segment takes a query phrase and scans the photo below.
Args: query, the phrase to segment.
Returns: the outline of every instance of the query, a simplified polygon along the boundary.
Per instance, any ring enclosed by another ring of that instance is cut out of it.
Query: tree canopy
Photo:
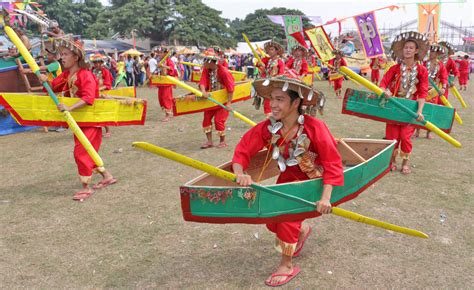
[[[137,37],[145,37],[157,42],[169,44],[195,45],[201,47],[212,45],[218,45],[224,47],[234,47],[238,41],[243,41],[241,33],[245,32],[252,41],[266,39],[272,36],[278,41],[282,42],[285,38],[284,29],[279,25],[272,23],[265,15],[304,15],[301,11],[287,8],[258,9],[253,13],[246,15],[244,19],[236,19],[231,21],[222,17],[220,12],[206,5],[200,0],[165,0],[161,1],[143,0],[115,0],[109,1],[111,5],[103,7],[99,0],[84,0],[80,1],[66,0],[38,0],[48,17],[57,20],[63,30],[68,33],[81,35],[85,38],[106,38],[118,33],[123,36],[130,37],[133,30]],[[303,18],[305,28],[310,25],[307,19]]]

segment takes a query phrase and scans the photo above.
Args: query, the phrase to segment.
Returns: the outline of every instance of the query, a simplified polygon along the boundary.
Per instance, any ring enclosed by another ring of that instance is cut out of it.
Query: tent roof
[[[121,41],[115,40],[95,40],[95,44],[94,45],[94,40],[87,39],[83,39],[84,43],[85,50],[88,51],[93,51],[102,50],[108,53],[113,53],[116,48],[118,52],[122,52],[133,48],[133,45]],[[135,48],[139,51],[146,51],[144,48],[136,46],[138,47]]]
[[[237,44],[236,51],[239,53],[247,54],[252,53],[251,49],[250,48],[246,42],[240,42]],[[260,47],[263,47],[266,42],[271,41],[269,40],[263,40],[265,41],[251,42],[252,46],[253,44],[254,49],[256,45]]]

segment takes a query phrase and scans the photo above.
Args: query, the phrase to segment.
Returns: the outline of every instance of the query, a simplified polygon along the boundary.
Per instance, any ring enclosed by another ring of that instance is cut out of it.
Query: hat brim
[[[55,46],[56,46],[58,50],[60,50],[64,48],[71,50],[74,53],[81,57],[82,60],[85,60],[85,51],[78,45],[74,42],[70,40],[62,38],[57,38],[53,41],[55,41]]]
[[[396,40],[392,43],[391,50],[396,57],[403,60],[403,50],[404,46],[407,41],[413,41],[417,44],[418,48],[418,52],[414,59],[422,61],[426,55],[429,49],[429,43],[427,39],[421,34],[417,32],[406,32],[397,36],[398,40]]]
[[[264,49],[266,53],[269,47],[273,47],[276,48],[278,56],[279,55],[283,55],[284,53],[284,49],[282,45],[277,42],[273,41],[270,41],[264,44]]]
[[[308,106],[312,105],[316,105],[323,96],[322,92],[308,86],[301,81],[293,79],[278,77],[268,79],[269,83],[266,87],[264,84],[267,79],[259,79],[254,81],[253,85],[258,96],[270,99],[272,91],[276,89],[283,89],[283,88],[287,82],[288,87],[287,91],[291,90],[297,93],[303,101],[303,105]],[[311,91],[313,96],[310,97]]]
[[[448,55],[453,55],[455,52],[451,45],[450,46],[447,42],[443,41],[441,42],[437,43],[441,46],[445,47],[448,51]]]

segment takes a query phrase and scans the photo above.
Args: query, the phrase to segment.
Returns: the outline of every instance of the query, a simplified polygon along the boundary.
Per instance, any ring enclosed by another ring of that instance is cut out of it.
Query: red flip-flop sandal
[[[93,189],[98,190],[96,189],[101,189],[113,184],[115,184],[118,180],[114,178],[110,178],[112,179],[102,180],[93,186]]]
[[[305,243],[305,242],[311,233],[312,231],[312,227],[309,227],[309,229],[305,236],[304,236],[299,248],[294,252],[293,257],[298,257],[300,254],[302,250]]]
[[[271,278],[276,277],[283,276],[281,277],[286,277],[284,280],[277,283],[272,284],[270,281],[266,280],[265,281],[265,285],[272,287],[276,287],[281,286],[288,283],[289,282],[299,274],[301,270],[298,266],[294,266],[293,269],[292,273],[288,274],[273,273],[271,276]]]
[[[93,194],[94,194],[94,191],[81,190],[83,191],[76,192],[73,196],[73,200],[78,201],[82,201],[88,198]]]

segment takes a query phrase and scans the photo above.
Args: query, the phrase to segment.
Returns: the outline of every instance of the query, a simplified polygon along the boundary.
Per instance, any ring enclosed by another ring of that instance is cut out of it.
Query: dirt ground
[[[35,131],[0,137],[0,287],[4,289],[23,288],[153,288],[177,289],[266,288],[263,282],[276,266],[280,256],[273,250],[273,236],[261,225],[230,224],[216,225],[184,222],[181,215],[178,186],[197,176],[201,172],[130,147],[133,141],[147,141],[212,164],[217,165],[231,159],[234,146],[248,127],[244,122],[228,117],[228,148],[200,150],[199,146],[206,140],[201,129],[202,114],[175,117],[170,123],[160,123],[163,114],[159,108],[156,89],[140,88],[137,94],[150,102],[145,126],[112,128],[112,137],[104,140],[100,153],[110,171],[119,179],[118,183],[101,191],[82,203],[72,201],[72,194],[80,187],[72,154],[73,142],[71,132],[47,133]],[[365,191],[360,197],[340,206],[371,217],[424,231],[431,236],[426,240],[402,235],[330,215],[306,221],[316,228],[296,262],[302,269],[301,274],[288,285],[287,289],[336,288],[356,289],[365,288],[469,288],[474,285],[473,168],[473,88],[462,93],[470,107],[458,111],[465,125],[455,124],[452,135],[463,143],[463,149],[457,149],[437,137],[432,140],[416,139],[412,158],[413,174],[406,176],[396,173],[389,174]],[[329,98],[323,119],[336,137],[383,138],[384,124],[341,114],[341,100],[335,98],[325,81],[316,84]],[[254,110],[250,101],[236,104],[235,108],[255,121],[263,120],[263,114]],[[459,102],[451,97],[454,106],[460,108]],[[440,222],[440,215],[445,216],[445,222]],[[355,87],[346,82],[343,87]]]

